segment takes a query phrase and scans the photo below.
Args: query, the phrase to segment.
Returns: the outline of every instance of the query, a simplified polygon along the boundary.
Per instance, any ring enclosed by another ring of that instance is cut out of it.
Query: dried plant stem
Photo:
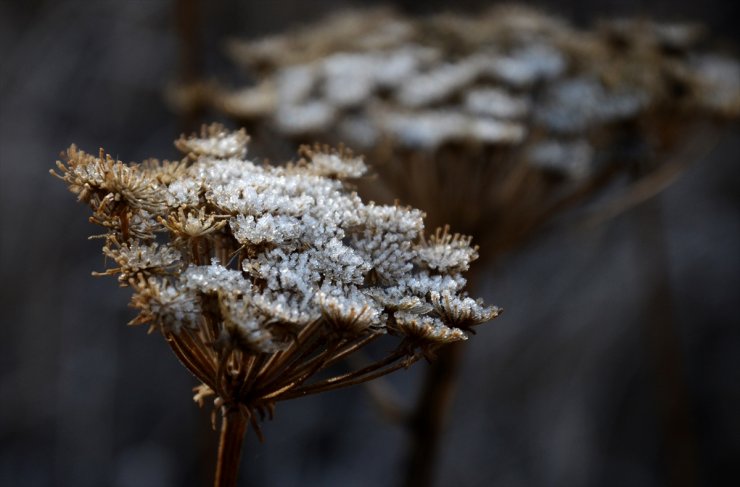
[[[409,432],[409,444],[404,483],[404,487],[427,487],[432,485],[433,469],[438,452],[440,439],[447,415],[453,399],[460,365],[464,349],[459,342],[445,347],[439,351],[436,360],[430,364],[425,376],[422,390],[420,394],[416,408],[408,422]]]
[[[247,429],[249,418],[238,409],[234,409],[225,413],[222,418],[221,429],[216,470],[214,483],[214,487],[236,487],[241,455],[243,441]]]
[[[332,390],[358,384],[375,379],[388,374],[402,368],[406,368],[421,358],[423,354],[418,352],[413,355],[408,356],[403,352],[397,352],[386,358],[376,362],[362,369],[328,379],[309,385],[290,390],[286,393],[279,396],[276,400],[284,400]]]
[[[666,485],[680,487],[698,485],[697,480],[699,465],[696,447],[697,442],[693,414],[691,393],[685,377],[686,361],[682,351],[681,338],[676,325],[670,279],[670,265],[667,249],[666,233],[659,200],[653,199],[642,204],[635,211],[635,223],[638,240],[637,251],[642,281],[646,283],[647,297],[645,301],[646,327],[644,331],[653,370],[658,415]],[[635,177],[639,177],[645,168],[638,166]]]
[[[175,27],[178,35],[180,55],[180,81],[183,85],[188,86],[202,79],[201,66],[200,11],[199,0],[176,0],[174,8]],[[203,110],[199,100],[184,110],[180,122],[185,133],[195,129]]]

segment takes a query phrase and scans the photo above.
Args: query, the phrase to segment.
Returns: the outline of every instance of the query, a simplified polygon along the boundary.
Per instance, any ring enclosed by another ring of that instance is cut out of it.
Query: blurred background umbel
[[[195,381],[183,371],[160,340],[124,326],[134,313],[126,308],[128,292],[89,277],[89,269],[103,269],[97,242],[84,242],[91,229],[84,214],[47,172],[60,150],[73,142],[92,152],[99,146],[126,161],[178,156],[169,141],[217,113],[173,114],[163,100],[169,84],[202,76],[242,82],[226,57],[222,41],[281,32],[344,8],[378,5],[374,2],[161,2],[64,0],[0,3],[0,249],[2,281],[0,476],[1,485],[201,485],[209,483],[214,438],[207,415],[188,400]],[[736,124],[725,129],[715,148],[695,161],[675,184],[656,197],[596,226],[553,225],[480,271],[485,299],[506,308],[505,316],[480,329],[465,358],[436,470],[436,485],[719,485],[734,477],[740,446],[739,331],[734,313],[740,282],[738,205],[740,140]],[[403,431],[384,422],[361,387],[283,404],[276,411],[282,420],[264,425],[268,443],[259,446],[252,436],[245,447],[243,485],[398,485],[406,446]],[[655,20],[689,20],[704,23],[710,38],[738,43],[732,2],[540,2],[536,4],[582,26],[598,18],[645,16]],[[489,5],[488,1],[392,3],[404,13],[474,12]],[[665,374],[660,359],[667,352],[680,357],[679,389],[686,393],[680,402],[664,401]],[[423,371],[423,367],[389,378],[407,407],[414,401]],[[653,339],[657,324],[670,322],[671,342]],[[249,154],[256,158],[277,156],[255,148]]]

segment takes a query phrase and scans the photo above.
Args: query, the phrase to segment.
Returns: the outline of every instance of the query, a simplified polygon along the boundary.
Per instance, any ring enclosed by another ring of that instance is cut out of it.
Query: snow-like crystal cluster
[[[132,305],[141,311],[136,323],[148,322],[167,333],[198,328],[207,320],[214,343],[237,348],[248,354],[273,353],[290,347],[301,330],[316,323],[338,336],[390,334],[402,337],[410,348],[427,349],[441,343],[466,339],[465,331],[472,325],[489,320],[498,310],[483,307],[465,296],[463,272],[478,255],[468,239],[439,232],[428,240],[424,238],[423,212],[412,208],[364,203],[357,195],[346,190],[343,179],[360,177],[366,170],[363,160],[345,150],[337,151],[319,147],[303,149],[304,160],[283,166],[260,164],[245,160],[247,137],[243,131],[231,133],[214,124],[198,135],[176,141],[189,160],[172,171],[171,164],[124,165],[107,157],[94,157],[73,149],[66,164],[59,163],[62,178],[94,208],[96,219],[110,229],[103,252],[117,265],[104,273],[118,275],[120,282],[133,288]],[[460,306],[476,319],[454,323],[444,320],[447,313],[461,313]],[[144,216],[151,225],[148,232],[133,234],[131,224]],[[112,171],[130,174],[116,185],[108,184]],[[146,204],[136,201],[136,188],[145,187]],[[431,301],[440,294],[448,297],[444,303]],[[166,244],[158,234],[170,235]]]

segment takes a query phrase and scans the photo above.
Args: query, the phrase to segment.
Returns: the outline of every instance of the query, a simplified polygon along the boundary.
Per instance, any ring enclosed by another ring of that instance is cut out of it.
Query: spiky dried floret
[[[201,208],[189,211],[181,206],[176,212],[169,215],[166,219],[160,217],[160,221],[177,239],[190,239],[204,237],[221,229],[228,223],[226,219],[217,215],[208,214],[205,208]]]
[[[125,210],[117,214],[113,214],[99,211],[94,213],[90,218],[90,222],[103,227],[107,229],[108,233],[94,236],[96,238],[107,238],[112,237],[119,241],[126,241],[130,238],[137,239],[142,242],[153,241],[156,237],[156,233],[162,230],[160,225],[155,217],[145,210],[141,210],[136,212],[129,210]],[[122,234],[122,221],[125,221],[126,235]]]
[[[467,271],[471,262],[478,258],[477,247],[471,247],[472,237],[468,237],[457,234],[450,234],[448,225],[443,228],[438,228],[435,234],[431,236],[420,245],[417,249],[418,259],[421,264],[433,270],[441,272],[458,272]]]
[[[173,182],[184,176],[187,171],[190,161],[186,158],[178,161],[151,159],[145,160],[139,165],[139,169],[151,177],[155,179],[161,184],[167,186]]]
[[[110,268],[103,272],[95,275],[112,275],[119,274],[119,281],[123,285],[128,284],[130,279],[135,277],[139,274],[149,275],[156,274],[167,274],[177,267],[181,259],[181,254],[174,249],[166,245],[161,245],[155,242],[147,244],[141,244],[136,241],[122,244],[111,238],[102,250],[105,255],[115,261],[118,267]]]
[[[87,203],[91,203],[91,199],[96,196],[96,192],[101,191],[104,184],[106,171],[110,170],[108,162],[105,158],[97,158],[85,152],[80,150],[73,144],[61,155],[66,163],[57,160],[56,164],[61,174],[51,169],[51,174],[62,180],[67,184],[70,191],[78,195],[78,200]],[[98,198],[98,205],[101,198]]]
[[[209,126],[204,126],[201,130],[200,135],[196,134],[192,134],[188,137],[182,135],[175,143],[176,147],[185,154],[195,158],[201,156],[205,156],[224,159],[233,157],[242,158],[246,156],[247,146],[249,139],[244,129],[233,132],[226,129],[223,125],[214,123]]]
[[[167,332],[178,333],[182,327],[195,328],[202,318],[202,312],[197,296],[193,293],[173,285],[165,279],[158,279],[153,277],[145,278],[139,274],[136,279],[132,279],[128,282],[134,291],[130,305],[140,311],[138,316],[128,323],[132,325],[150,324],[151,329],[158,329]]]
[[[97,213],[115,213],[118,203],[123,203],[129,208],[146,211],[155,214],[162,210],[163,203],[156,180],[141,172],[134,166],[129,166],[113,158],[101,149],[98,158],[78,149],[73,144],[65,153],[66,166],[62,161],[56,161],[61,174],[52,171],[52,174],[66,182],[73,193],[77,194],[80,201],[90,204]]]
[[[362,335],[374,330],[383,331],[380,316],[383,310],[371,298],[355,289],[347,294],[341,289],[334,288],[328,292],[319,291],[316,298],[321,309],[322,317],[333,331],[342,336],[346,335],[353,336]]]
[[[438,292],[433,290],[430,294],[430,298],[434,311],[445,324],[449,326],[453,326],[467,331],[473,326],[489,321],[498,316],[501,312],[500,308],[493,306],[490,307],[484,306],[481,300],[475,300],[471,298],[456,295],[447,291]]]
[[[428,313],[432,310],[432,306],[422,297],[412,295],[408,296],[402,296],[398,293],[394,293],[395,289],[385,290],[376,289],[369,293],[372,298],[377,302],[388,312],[402,311],[411,313],[424,315]]]
[[[412,341],[441,344],[467,340],[466,334],[460,329],[445,325],[439,318],[428,316],[422,316],[407,312],[396,312],[394,315],[394,323],[393,328],[397,330]]]

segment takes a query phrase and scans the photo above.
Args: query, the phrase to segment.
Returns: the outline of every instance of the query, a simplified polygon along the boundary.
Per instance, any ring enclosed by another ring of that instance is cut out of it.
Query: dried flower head
[[[253,73],[259,84],[236,91],[210,90],[211,103],[233,117],[259,124],[291,141],[319,140],[335,144],[338,138],[368,152],[377,171],[393,196],[429,212],[427,222],[436,227],[453,220],[461,231],[473,235],[489,255],[512,245],[555,211],[592,192],[634,160],[665,156],[695,128],[690,122],[740,116],[740,63],[737,59],[707,50],[704,29],[694,24],[661,23],[645,20],[616,19],[582,30],[560,19],[526,7],[497,6],[474,16],[448,14],[416,19],[385,9],[338,14],[312,25],[256,41],[232,42],[231,53],[236,62]],[[384,201],[382,195],[359,183],[360,192]]]
[[[97,158],[71,147],[58,175],[91,209],[107,232],[103,252],[115,265],[100,274],[117,275],[121,284],[132,288],[131,306],[140,312],[130,324],[146,324],[162,333],[180,361],[202,382],[194,399],[200,403],[211,394],[224,412],[237,411],[259,431],[258,416],[270,412],[279,401],[359,383],[407,366],[446,343],[465,339],[468,327],[495,316],[494,312],[462,294],[465,280],[461,274],[478,255],[467,238],[441,231],[425,239],[422,212],[413,208],[366,203],[345,188],[344,179],[360,177],[367,169],[361,158],[344,149],[334,150],[319,146],[303,148],[300,162],[277,167],[245,160],[247,135],[212,125],[197,135],[180,138],[175,145],[186,153],[181,163],[126,165],[102,153]],[[382,336],[396,337],[397,344],[388,355],[361,369],[317,380],[313,376]],[[145,236],[132,228],[141,219],[150,227]]]

